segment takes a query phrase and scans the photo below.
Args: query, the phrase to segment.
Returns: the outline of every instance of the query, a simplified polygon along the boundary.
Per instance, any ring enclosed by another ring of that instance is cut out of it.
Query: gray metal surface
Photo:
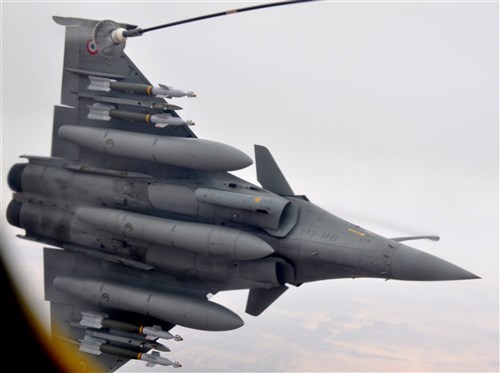
[[[133,238],[138,240],[175,248],[179,250],[187,250],[204,255],[220,257],[228,259],[245,260],[257,259],[271,255],[274,251],[269,245],[259,238],[235,229],[204,224],[177,221],[126,212],[121,212],[111,209],[79,207],[75,214],[78,219],[94,227],[120,236],[124,239]]]
[[[267,148],[259,145],[255,145],[255,158],[256,162],[257,178],[262,187],[276,194],[286,196],[293,196],[294,193],[278,166],[273,157]]]
[[[215,303],[205,300],[201,300],[193,297],[183,296],[161,292],[155,292],[148,289],[134,286],[95,280],[61,276],[54,279],[53,286],[62,292],[102,307],[144,314],[165,321],[170,322],[190,328],[215,331],[230,330],[243,326],[243,321],[231,311]]]
[[[132,133],[128,131],[114,130],[65,125],[58,129],[59,137],[65,140],[106,155],[124,157],[153,162],[158,162],[170,165],[198,170],[217,171],[226,171],[242,169],[252,164],[252,160],[244,153],[227,145],[207,140],[190,138],[180,138],[157,136],[146,134]]]

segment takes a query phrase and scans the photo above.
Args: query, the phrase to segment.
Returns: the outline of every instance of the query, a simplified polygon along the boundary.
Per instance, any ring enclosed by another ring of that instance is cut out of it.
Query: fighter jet
[[[228,173],[250,166],[253,162],[251,157],[232,146],[198,138],[192,130],[193,121],[182,119],[177,113],[180,107],[165,100],[196,96],[193,92],[150,82],[124,52],[127,39],[155,29],[140,29],[131,24],[74,18],[54,17],[54,21],[66,29],[61,101],[54,111],[51,156],[24,156],[28,162],[13,165],[8,176],[8,183],[14,194],[6,212],[9,223],[26,231],[23,238],[51,246],[44,248],[45,298],[50,302],[53,335],[73,345],[108,371],[113,371],[131,359],[143,360],[149,365],[182,366],[159,354],[171,350],[156,339],[183,340],[168,331],[176,325],[206,331],[226,331],[242,327],[243,320],[232,311],[208,299],[211,294],[226,290],[249,289],[246,312],[257,317],[292,286],[320,280],[364,277],[399,280],[426,281],[477,279],[475,275],[446,261],[408,246],[405,242],[416,239],[439,239],[434,236],[385,238],[340,218],[318,207],[305,196],[295,194],[267,147],[256,145],[254,157],[259,186]],[[74,370],[85,370],[88,366],[81,360]],[[193,20],[222,15],[218,13]]]

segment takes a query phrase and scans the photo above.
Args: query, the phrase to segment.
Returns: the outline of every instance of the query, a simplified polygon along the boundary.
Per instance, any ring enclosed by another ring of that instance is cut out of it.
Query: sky
[[[414,241],[412,245],[481,276],[482,280],[426,283],[357,279],[322,281],[291,289],[257,319],[244,313],[247,291],[221,292],[211,299],[237,312],[247,324],[236,331],[213,333],[177,327],[173,330],[184,337],[184,342],[167,343],[172,350],[166,357],[183,363],[182,371],[499,371],[499,13],[497,2],[329,2],[324,1],[240,14],[146,34],[127,43],[126,53],[151,81],[197,92],[198,98],[174,101],[185,109],[178,114],[196,122],[196,136],[229,144],[253,156],[253,144],[268,146],[294,191],[332,213],[388,237],[422,234],[438,234],[440,242]],[[5,182],[8,171],[21,154],[50,155],[53,105],[59,104],[64,36],[64,28],[52,22],[51,15],[117,20],[145,27],[247,5],[243,2],[2,3],[1,147],[2,151],[2,254],[27,301],[48,328],[49,306],[43,299],[42,246],[14,238],[23,232],[7,224],[3,215],[12,195]],[[142,362],[130,362],[121,372],[162,371],[162,367],[147,369]],[[253,166],[234,174],[257,184]]]

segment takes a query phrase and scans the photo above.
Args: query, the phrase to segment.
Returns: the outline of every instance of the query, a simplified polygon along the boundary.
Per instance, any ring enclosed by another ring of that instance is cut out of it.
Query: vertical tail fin
[[[293,191],[284,176],[270,152],[265,146],[255,145],[255,152],[257,175],[257,179],[263,188],[279,195],[287,196],[291,196],[295,195]]]

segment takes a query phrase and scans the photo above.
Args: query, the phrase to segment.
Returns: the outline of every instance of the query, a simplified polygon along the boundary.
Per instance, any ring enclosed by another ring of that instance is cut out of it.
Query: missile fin
[[[110,110],[113,110],[114,108],[113,106],[101,104],[99,103],[95,103],[92,105],[87,106],[89,110],[88,118],[91,119],[100,120],[104,120],[109,121],[111,118],[109,114],[110,114]]]
[[[98,329],[102,328],[102,323],[103,319],[108,317],[108,315],[104,314],[95,313],[89,312],[81,312],[82,318],[80,322],[80,325],[93,328]]]
[[[110,85],[111,81],[115,82],[117,80],[113,80],[108,78],[92,76],[89,76],[90,83],[88,87],[86,88],[89,90],[100,91],[104,91],[108,92],[111,90]]]
[[[172,126],[170,124],[164,123],[155,123],[155,127],[158,128],[164,128],[168,126]]]
[[[103,339],[94,337],[87,335],[85,335],[83,340],[81,342],[79,350],[83,352],[90,353],[90,354],[99,355],[102,353],[101,348],[100,350],[101,345],[105,344],[107,342]]]

